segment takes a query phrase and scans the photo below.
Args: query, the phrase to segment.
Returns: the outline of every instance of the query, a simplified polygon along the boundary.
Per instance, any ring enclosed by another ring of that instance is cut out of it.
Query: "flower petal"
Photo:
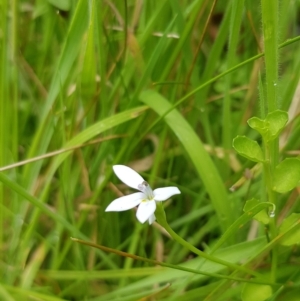
[[[179,189],[176,187],[164,187],[166,188],[161,188],[155,189],[153,192],[155,201],[162,201],[166,200],[172,196],[176,194],[180,194],[181,193]]]
[[[145,197],[143,193],[139,192],[121,197],[112,201],[106,209],[105,211],[123,211],[128,210],[135,207],[136,206],[141,203],[141,202]]]
[[[141,202],[138,208],[136,216],[138,220],[142,223],[143,223],[147,220],[152,216],[156,209],[156,204],[154,200],[150,201],[147,201]]]
[[[149,225],[151,225],[156,219],[155,215],[153,214],[149,217],[148,222],[149,220]]]
[[[113,169],[117,177],[124,183],[130,187],[135,188],[133,189],[138,189],[138,185],[143,183],[144,181],[144,179],[136,172],[132,169],[126,166],[122,165],[115,165],[114,164]]]

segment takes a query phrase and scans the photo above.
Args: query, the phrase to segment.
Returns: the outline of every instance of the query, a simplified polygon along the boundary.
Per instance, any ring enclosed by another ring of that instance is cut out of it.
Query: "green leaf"
[[[279,232],[279,234],[286,233],[284,232],[290,231],[285,236],[281,239],[280,244],[285,246],[289,246],[300,243],[300,226],[299,224],[295,226],[295,224],[300,222],[300,214],[298,213],[292,213],[290,216],[285,219],[280,227]],[[292,227],[295,227],[291,231],[288,230]]]
[[[71,8],[71,0],[48,0],[49,3],[61,10],[65,11],[69,11]]]
[[[76,59],[82,43],[82,41],[88,25],[90,15],[89,2],[85,0],[80,0],[76,2],[76,7],[64,43],[55,68],[55,73],[50,84],[48,96],[42,108],[41,112],[39,112],[40,122],[39,126],[34,136],[28,155],[29,158],[46,152],[53,134],[53,126],[46,126],[48,121],[48,115],[52,108],[62,88],[72,73],[71,71],[74,67],[74,63]],[[36,162],[33,166],[26,165],[23,174],[27,186],[31,185],[28,183],[33,183],[38,176],[41,166],[41,162]]]
[[[275,167],[274,173],[273,190],[274,190],[280,193],[284,193],[289,191],[296,187],[298,184],[300,180],[300,160],[295,158],[288,158],[284,160],[281,163]]]
[[[268,224],[270,220],[270,218],[266,211],[264,210],[262,210],[253,217],[255,219],[258,221],[263,223],[264,224]],[[243,209],[244,213],[245,212],[253,211],[251,210],[257,206],[257,205],[261,203],[260,201],[254,198],[251,199],[246,201],[246,203]]]
[[[87,42],[85,46],[84,52],[84,61],[81,74],[81,93],[88,99],[92,98],[95,92],[96,88],[96,68],[97,64],[95,54],[95,1],[92,1],[90,11],[91,16],[90,17],[88,30],[87,37]]]
[[[278,110],[272,112],[267,115],[266,120],[269,130],[267,139],[270,141],[278,137],[280,133],[283,129],[288,121],[288,113],[284,111]]]
[[[261,149],[257,142],[248,138],[245,136],[237,136],[233,141],[233,146],[236,151],[242,156],[243,156],[252,161],[257,162],[263,162],[263,154]]]
[[[119,296],[126,296],[138,291],[144,290],[160,282],[167,282],[176,283],[181,282],[183,278],[187,277],[187,272],[173,269],[165,269],[161,272],[147,277],[140,277],[140,280],[130,282],[127,286],[119,287],[108,294],[111,299],[119,300]],[[217,256],[222,259],[237,263],[247,259],[252,255],[257,253],[257,252],[265,243],[265,238],[258,238],[252,241],[248,241],[225,248],[223,248],[216,253]],[[201,271],[206,271],[212,273],[221,273],[225,269],[220,265],[202,258],[198,256],[190,260],[186,261],[180,265],[184,267],[191,268],[201,266]],[[204,281],[209,278],[203,275],[194,275],[193,281]],[[203,300],[199,298],[195,300]]]
[[[226,231],[220,238],[212,248],[211,250],[211,254],[217,250],[223,244],[228,241],[229,238],[233,236],[248,222],[257,214],[263,210],[268,209],[266,208],[272,207],[272,203],[266,202],[259,202],[259,204],[254,205],[250,210],[246,212],[237,219]]]
[[[288,120],[288,116],[287,112],[279,110],[277,110],[268,114],[265,120],[263,120],[257,117],[253,117],[248,120],[248,125],[252,128],[259,132],[266,141],[270,141],[276,139],[279,135],[282,130],[285,126]]]
[[[244,285],[242,292],[241,297],[243,301],[262,301],[267,300],[271,295],[272,297],[272,290],[271,286],[267,285],[253,284],[248,283]]]
[[[257,117],[251,117],[247,122],[249,126],[258,132],[263,136],[267,133],[268,129],[265,120],[263,120]]]
[[[172,109],[172,104],[161,95],[154,91],[148,90],[141,92],[140,99],[160,115],[164,117],[164,120],[178,138],[190,158],[206,188],[219,219],[223,232],[230,226],[233,219],[233,212],[227,202],[228,198],[226,190],[222,180],[212,160],[205,149],[203,144],[194,130],[182,115],[178,111],[177,109],[169,110]],[[164,115],[168,110],[170,112],[164,116]]]

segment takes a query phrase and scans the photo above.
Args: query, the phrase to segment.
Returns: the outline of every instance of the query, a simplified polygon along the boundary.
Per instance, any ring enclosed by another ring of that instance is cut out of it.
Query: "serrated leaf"
[[[262,210],[253,217],[256,220],[263,223],[264,224],[268,224],[270,220],[270,218],[265,210]],[[260,201],[254,198],[250,199],[252,200],[247,200],[243,209],[244,212],[248,212],[250,211],[256,206],[261,203]]]
[[[279,234],[282,234],[286,232],[292,227],[294,226],[294,229],[291,230],[281,239],[280,244],[285,246],[289,246],[300,243],[300,214],[298,213],[293,213],[283,221],[281,227],[280,225]],[[299,224],[295,226],[295,225],[298,221]]]
[[[261,149],[257,142],[244,136],[237,136],[233,141],[233,146],[236,151],[242,156],[243,156],[252,161],[257,162],[263,162],[263,154]]]
[[[271,295],[272,297],[272,290],[271,286],[267,285],[263,285],[247,283],[247,284],[244,285],[241,295],[242,300],[245,301],[262,301],[267,300]]]
[[[274,171],[273,190],[282,193],[288,192],[297,186],[300,180],[300,160],[295,158],[287,158],[277,165]]]

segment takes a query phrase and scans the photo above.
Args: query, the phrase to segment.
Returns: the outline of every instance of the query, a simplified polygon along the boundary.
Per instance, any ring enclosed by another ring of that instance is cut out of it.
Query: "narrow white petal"
[[[156,219],[155,215],[153,214],[149,217],[148,222],[149,220],[149,225],[151,225]]]
[[[136,206],[145,198],[144,194],[140,192],[139,192],[121,197],[111,202],[105,211],[123,211],[128,210],[135,207]]]
[[[166,188],[161,188],[155,189],[153,192],[155,201],[162,201],[166,200],[172,196],[176,194],[180,194],[181,193],[179,189],[176,187],[164,187]]]
[[[143,183],[145,181],[144,180],[137,172],[130,168],[126,166],[122,165],[115,165],[114,164],[113,169],[117,177],[124,183],[130,187],[135,188],[133,189],[138,189],[138,185]]]
[[[156,209],[156,204],[154,200],[153,201],[149,201],[141,202],[138,208],[136,216],[138,220],[142,223],[143,223],[149,219],[152,216]]]

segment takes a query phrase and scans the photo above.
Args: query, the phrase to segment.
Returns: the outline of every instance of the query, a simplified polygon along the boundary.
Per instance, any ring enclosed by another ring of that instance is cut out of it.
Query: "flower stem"
[[[165,214],[162,203],[161,202],[157,202],[157,208],[155,213],[158,223],[165,228],[165,229],[170,235],[170,236],[180,244],[188,249],[197,255],[201,257],[211,261],[222,265],[227,267],[230,271],[235,270],[237,270],[248,274],[258,276],[256,277],[261,277],[263,276],[259,273],[242,266],[226,261],[212,255],[210,255],[198,249],[188,242],[182,238],[176,233],[172,229],[167,222]]]
[[[275,207],[277,204],[276,198],[276,194],[273,190],[272,175],[274,168],[276,160],[277,159],[273,157],[274,151],[272,154],[271,149],[275,145],[271,143],[274,141],[268,141],[265,139],[263,139],[264,143],[265,153],[265,161],[263,164],[263,168],[265,176],[265,182],[267,189],[267,193],[268,201],[272,203],[273,203]],[[271,280],[274,281],[276,280],[277,267],[278,261],[278,249],[276,245],[272,250],[271,267]],[[270,227],[271,239],[274,239],[277,235],[277,230],[275,222],[275,218],[270,219]]]

